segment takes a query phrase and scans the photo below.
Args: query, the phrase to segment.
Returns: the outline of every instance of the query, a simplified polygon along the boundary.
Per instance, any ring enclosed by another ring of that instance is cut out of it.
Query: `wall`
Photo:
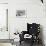
[[[31,1],[29,0],[29,1],[28,0],[27,1],[25,0],[25,1],[22,1],[20,0],[20,1],[17,0],[17,1],[11,1],[9,6],[11,7],[9,8],[9,15],[10,15],[9,21],[11,21],[11,24],[15,24],[13,26],[15,25],[15,28],[19,28],[20,30],[23,28],[24,30],[26,30],[26,27],[25,26],[26,26],[26,23],[27,23],[27,19],[32,18],[32,17],[34,18],[39,16],[39,13],[41,14],[42,13],[40,9],[42,8],[43,9],[42,6],[41,6],[42,4],[40,4],[38,3],[38,6],[37,6],[37,3],[33,1]],[[20,10],[23,9],[26,10],[27,13],[27,15],[26,14],[27,18],[16,18],[16,10],[19,10],[20,9]],[[21,26],[19,27],[17,25],[20,25],[21,24]],[[40,12],[37,12],[37,10],[39,11],[40,10]],[[24,24],[21,23],[25,23],[25,26],[24,26]],[[38,15],[36,13],[38,13]],[[12,18],[11,20],[10,18]],[[20,23],[20,24],[17,23]],[[41,8],[39,9],[39,8]],[[36,11],[34,12],[34,11]],[[11,14],[11,13],[13,13]],[[30,14],[30,13],[32,13]],[[41,17],[41,15],[40,16]],[[13,19],[13,18],[15,18]],[[12,21],[14,21],[12,22]],[[23,27],[24,26],[24,28]],[[40,1],[39,1],[40,2]],[[41,7],[40,6],[41,6]],[[36,9],[37,9],[37,10]],[[39,10],[38,10],[39,9]],[[14,12],[13,11],[14,11]],[[43,15],[42,15],[43,16]],[[31,19],[30,19],[31,20]],[[30,22],[30,21],[29,22]],[[10,22],[9,22],[10,23]],[[23,26],[22,25],[23,25]],[[11,29],[12,30],[12,29]],[[15,30],[15,29],[14,29]]]
[[[0,3],[8,3],[8,0],[0,0]]]
[[[8,3],[8,0],[0,0],[0,27],[2,27],[7,24],[5,23],[6,21],[5,20],[7,19],[5,17],[6,17],[6,11],[5,11],[8,7],[7,7],[9,5],[1,4],[1,3]],[[9,32],[5,31],[2,32],[0,31],[0,39],[9,39]],[[0,46],[12,46],[11,43],[0,43]],[[1,18],[1,14],[3,18]],[[3,22],[1,23],[1,19]],[[4,19],[4,21],[2,19]],[[3,13],[3,14],[2,13]],[[5,18],[5,19],[4,18]],[[5,22],[4,21],[5,21]],[[2,24],[3,24],[3,25]],[[1,26],[2,25],[2,26]]]
[[[0,39],[9,39],[9,32],[5,30],[8,30],[6,29],[7,27],[7,14],[8,4],[1,4],[0,2]]]
[[[46,29],[44,32],[44,36],[45,38],[44,37],[45,45],[46,46]],[[46,0],[44,0],[45,11],[44,9],[45,12],[45,16],[46,14]]]
[[[42,25],[44,40],[46,44],[46,35],[45,37],[46,31],[46,22],[45,9],[45,5],[40,2],[42,1],[38,0],[11,0],[13,1],[9,1],[9,30],[11,33],[10,34],[11,38],[15,38],[13,36],[15,31],[18,30],[20,33],[22,30],[26,30],[27,28],[27,22],[30,23],[34,23],[32,22],[39,23]],[[27,14],[26,13],[27,18],[16,18],[16,10],[24,10],[22,9],[26,10],[26,12]]]

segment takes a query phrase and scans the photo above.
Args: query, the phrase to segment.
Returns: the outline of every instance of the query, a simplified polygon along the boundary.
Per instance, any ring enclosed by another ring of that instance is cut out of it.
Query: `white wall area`
[[[27,29],[27,23],[40,23],[41,26],[42,24],[43,30],[44,40],[46,43],[46,35],[45,37],[46,31],[46,22],[45,9],[45,4],[44,6],[40,0],[13,0],[10,2],[9,0],[9,30],[11,33],[10,32],[11,36],[10,34],[11,38],[14,38],[12,37],[15,31],[18,30],[19,32]],[[28,17],[24,18],[17,18],[16,15],[16,10],[26,10],[27,15],[26,13],[26,16]]]
[[[7,25],[7,14],[8,4],[0,4],[0,39],[9,39],[9,33],[10,32],[6,31]]]
[[[8,3],[8,0],[0,0],[0,3]]]

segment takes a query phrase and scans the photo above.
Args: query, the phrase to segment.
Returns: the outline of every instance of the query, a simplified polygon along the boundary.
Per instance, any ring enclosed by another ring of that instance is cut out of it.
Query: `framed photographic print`
[[[26,11],[24,10],[16,10],[16,17],[18,17],[22,18],[26,17]]]

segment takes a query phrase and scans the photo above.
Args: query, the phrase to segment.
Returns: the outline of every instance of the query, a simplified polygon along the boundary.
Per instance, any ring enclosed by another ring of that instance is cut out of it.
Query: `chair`
[[[20,45],[22,41],[25,41],[24,35],[27,34],[31,35],[32,36],[29,40],[33,46],[34,41],[35,42],[39,43],[39,38],[40,28],[40,24],[33,23],[31,24],[27,23],[27,31],[22,31],[22,34],[18,35],[20,36]],[[28,39],[27,37],[26,41]]]

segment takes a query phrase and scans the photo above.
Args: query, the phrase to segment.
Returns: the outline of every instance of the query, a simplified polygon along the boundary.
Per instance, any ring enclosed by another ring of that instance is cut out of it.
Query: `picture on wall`
[[[24,10],[16,10],[16,17],[26,17],[26,11]]]

